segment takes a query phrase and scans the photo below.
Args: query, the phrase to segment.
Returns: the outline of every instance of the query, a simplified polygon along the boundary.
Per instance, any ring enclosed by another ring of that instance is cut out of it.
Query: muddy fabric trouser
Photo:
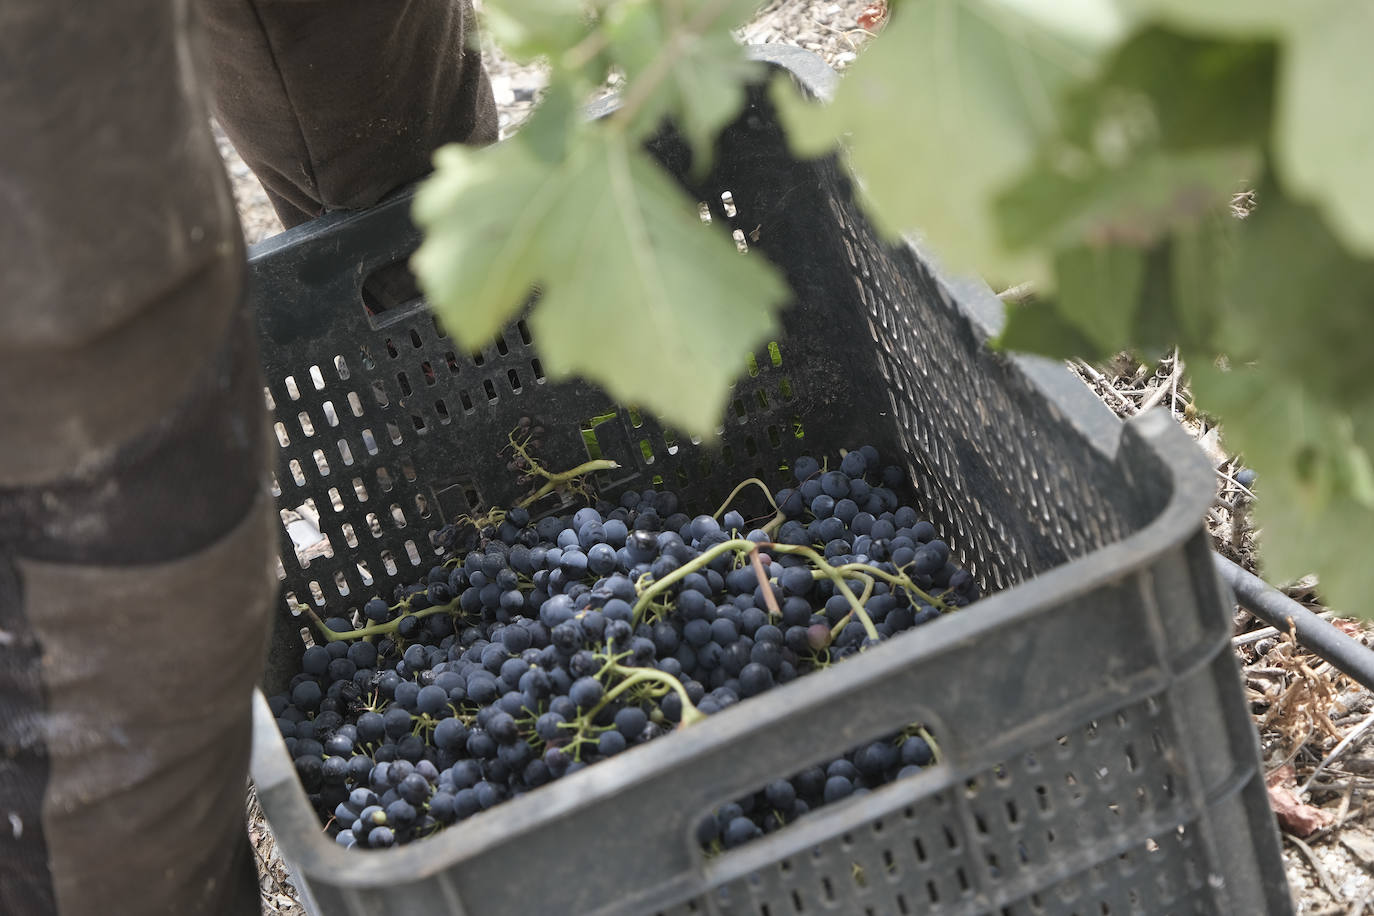
[[[364,206],[427,170],[430,150],[445,140],[486,142],[496,134],[490,89],[464,39],[471,13],[466,0],[137,0],[99,5],[60,0],[0,1],[0,914],[257,914],[257,880],[243,821],[252,686],[259,673],[276,583],[269,569],[278,539],[263,484],[270,456],[252,320],[243,298],[243,250],[232,201],[207,124],[206,84],[213,88],[216,112],[289,225],[329,208]]]

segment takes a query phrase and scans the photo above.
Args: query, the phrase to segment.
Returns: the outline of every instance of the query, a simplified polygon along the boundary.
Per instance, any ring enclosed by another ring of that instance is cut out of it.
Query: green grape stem
[[[890,574],[872,565],[856,563],[849,563],[835,568],[842,573],[856,572],[881,579],[889,584],[903,589],[919,597],[938,609],[943,613],[952,610],[941,599],[926,592],[914,584],[910,577],[905,574],[896,575]]]
[[[864,627],[867,636],[876,641],[880,637],[871,619],[864,610],[862,603],[845,582],[845,574],[829,563],[816,551],[809,546],[780,544],[773,542],[756,543],[746,539],[736,538],[713,546],[663,578],[652,582],[639,596],[633,608],[636,623],[641,621],[645,609],[655,596],[662,593],[688,575],[699,570],[724,553],[732,551],[742,554],[764,549],[772,553],[789,553],[804,556],[822,573],[832,580],[850,604],[851,612],[842,623],[848,623],[851,615],[856,616]],[[874,579],[865,572],[851,571],[848,575],[865,580],[864,601],[871,593]]]
[[[675,677],[660,670],[651,668],[622,666],[617,664],[610,669],[611,673],[624,676],[623,680],[607,691],[595,708],[585,715],[588,720],[617,697],[639,684],[646,682],[656,682],[676,692],[681,700],[683,706],[680,721],[680,727],[687,727],[706,718],[693,704],[681,682]]]
[[[756,543],[739,537],[713,546],[662,578],[651,582],[640,594],[633,607],[634,618],[637,625],[642,620],[643,612],[651,600],[690,574],[704,568],[718,556],[731,551],[747,551],[756,549]]]
[[[764,482],[758,478],[751,477],[743,481],[735,487],[712,517],[719,519],[725,514],[736,497],[749,485],[754,485],[761,489],[776,514],[761,528],[771,536],[782,523],[786,520],[786,516],[778,506],[774,496]]]
[[[546,477],[546,482],[532,494],[517,502],[518,508],[527,508],[556,489],[578,478],[595,472],[618,469],[620,465],[616,461],[608,459],[598,459],[585,462],[567,471],[559,473],[549,473],[536,465],[532,465],[542,477]]]
[[[457,517],[454,522],[466,522],[480,531],[484,527],[499,525],[506,517],[506,511],[498,508],[493,508],[486,513],[475,518],[466,514]]]
[[[869,638],[876,641],[880,638],[876,628],[864,609],[862,604],[845,581],[844,575],[835,567],[829,563],[815,550],[808,546],[771,543],[759,546],[767,547],[770,552],[795,554],[803,556],[810,560],[815,567],[829,577],[844,596],[850,605],[852,615],[857,616]],[[870,594],[873,579],[861,573],[867,579],[868,585],[863,594]]]
[[[614,652],[614,641],[607,641],[607,648],[605,654],[598,654],[604,661],[601,667],[594,676],[598,680],[618,667],[621,659],[633,656],[633,651],[625,650],[619,653]]]
[[[923,724],[916,729],[916,734],[924,740],[931,749],[934,763],[937,765],[943,764],[943,754],[938,744]]]
[[[621,466],[611,459],[596,459],[587,461],[569,470],[562,472],[549,472],[529,453],[524,443],[515,437],[517,433],[513,432],[507,436],[512,449],[528,466],[529,473],[544,478],[545,483],[532,493],[516,503],[517,508],[527,508],[556,489],[582,477],[597,472],[617,469]]]
[[[864,581],[864,589],[858,599],[860,607],[868,602],[875,583],[872,578],[862,573],[850,573],[856,577]],[[854,617],[854,606],[851,606],[851,610],[842,617],[831,629],[831,642],[835,640]]]
[[[375,623],[361,629],[341,632],[329,629],[311,607],[297,603],[297,607],[302,608],[312,620],[327,641],[350,640],[374,636],[395,634],[401,620],[410,617],[420,619],[440,613],[453,611],[458,606],[458,598],[450,602],[417,611],[409,611],[394,619],[383,623]]]
[[[751,477],[743,481],[735,487],[716,511],[712,517],[719,519],[725,514],[736,497],[749,485],[754,485],[763,491],[770,505],[777,511],[778,507],[770,490],[759,478]]]

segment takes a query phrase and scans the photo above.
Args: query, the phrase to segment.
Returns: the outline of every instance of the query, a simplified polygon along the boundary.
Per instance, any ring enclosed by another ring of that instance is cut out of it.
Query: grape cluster
[[[775,515],[751,524],[736,510],[690,516],[672,492],[648,490],[536,522],[523,507],[489,516],[467,550],[430,569],[424,581],[367,601],[357,622],[338,616],[318,623],[324,639],[306,649],[287,692],[269,700],[303,786],[329,832],[341,845],[380,848],[410,841],[855,653],[977,598],[977,586],[930,524],[896,496],[904,475],[867,446],[845,454],[836,469],[804,456],[793,463],[794,485],[769,495]],[[702,823],[698,838],[707,849],[735,847],[814,808],[914,772],[932,761],[930,738],[916,725],[725,806]],[[451,528],[439,540],[464,544]]]
[[[846,755],[821,765],[812,766],[786,779],[775,780],[759,791],[722,807],[700,823],[696,835],[698,843],[706,850],[730,849],[777,829],[819,806],[866,793],[883,784],[918,773],[933,760],[934,751],[923,729],[914,727],[863,745]]]

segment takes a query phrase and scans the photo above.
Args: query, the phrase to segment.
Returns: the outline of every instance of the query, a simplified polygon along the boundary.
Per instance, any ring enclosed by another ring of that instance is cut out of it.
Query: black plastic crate
[[[624,468],[597,481],[606,494],[659,482],[700,505],[715,505],[744,476],[774,477],[786,459],[870,443],[905,465],[922,507],[991,597],[903,635],[854,660],[806,677],[530,793],[412,846],[383,851],[342,850],[320,830],[264,702],[259,701],[252,770],[259,798],[310,904],[322,913],[679,914],[1252,914],[1292,912],[1251,724],[1230,645],[1230,610],[1200,524],[1215,487],[1208,463],[1163,412],[1120,423],[1059,365],[992,354],[981,345],[1000,321],[1001,306],[982,285],[941,277],[914,247],[881,242],[854,204],[849,184],[832,162],[795,162],[761,91],[721,140],[711,175],[689,182],[685,148],[666,138],[652,148],[721,223],[784,270],[796,296],[781,335],[740,382],[719,443],[702,447],[612,403],[591,385],[546,381],[527,328],[517,322],[478,355],[460,351],[420,303],[369,316],[359,293],[367,275],[408,255],[418,242],[404,195],[364,213],[333,214],[256,246],[250,258],[270,394],[282,439],[276,479],[283,511],[313,499],[333,551],[302,566],[283,537],[283,592],[339,612],[419,576],[435,552],[427,534],[455,515],[521,495],[499,452],[517,421],[528,416],[546,428],[541,455],[556,469],[587,459],[587,434]],[[918,719],[936,734],[945,762],[917,776],[816,811],[779,832],[708,861],[690,839],[695,822],[716,805]],[[282,603],[265,685],[279,688],[298,660],[303,622]],[[807,53],[776,47],[758,51],[823,96],[833,75]]]

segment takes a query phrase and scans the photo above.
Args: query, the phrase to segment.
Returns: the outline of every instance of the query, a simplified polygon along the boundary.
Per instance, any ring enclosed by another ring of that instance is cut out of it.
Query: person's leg
[[[245,162],[260,179],[284,225],[290,227],[328,210],[362,208],[430,171],[432,150],[449,141],[481,145],[497,139],[497,116],[491,90],[476,48],[469,46],[474,31],[471,0],[197,0],[207,28],[206,61],[216,116]]]
[[[276,543],[264,482],[268,465],[267,425],[252,322],[244,305],[242,240],[186,41],[186,0],[134,0],[117,4],[80,4],[65,0],[9,0],[0,6],[0,481],[0,911],[9,914],[257,914],[256,872],[244,828],[252,688],[260,672],[274,580],[269,565]]]

